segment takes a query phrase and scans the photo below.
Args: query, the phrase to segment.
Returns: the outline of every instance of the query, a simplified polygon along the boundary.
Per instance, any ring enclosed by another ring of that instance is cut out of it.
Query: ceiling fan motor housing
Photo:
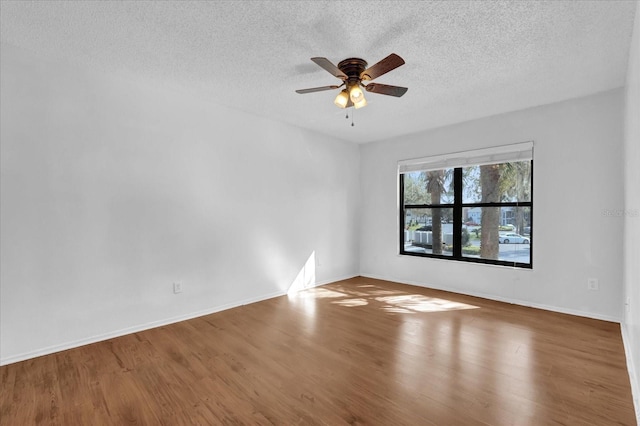
[[[349,58],[339,62],[338,67],[343,73],[347,75],[347,82],[349,85],[354,84],[359,84],[361,79],[360,76],[363,71],[367,68],[367,63],[365,60],[358,58]]]

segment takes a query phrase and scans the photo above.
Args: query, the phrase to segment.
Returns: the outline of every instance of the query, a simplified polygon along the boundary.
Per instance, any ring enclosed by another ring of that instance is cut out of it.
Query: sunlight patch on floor
[[[434,298],[421,295],[414,294],[412,295],[407,295],[380,297],[374,299],[387,305],[384,309],[390,312],[405,313],[408,311],[419,312],[437,312],[457,310],[477,309],[477,306],[467,304],[438,298]]]
[[[311,299],[315,300],[324,299],[334,299],[329,303],[344,307],[352,307],[365,306],[370,304],[383,305],[379,308],[386,312],[396,314],[408,314],[477,309],[477,306],[436,297],[431,297],[394,290],[384,289],[374,285],[358,285],[356,289],[347,286],[335,285],[309,288],[311,278],[315,284],[315,257],[313,252],[307,262],[290,288],[288,295],[297,299]]]
[[[355,298],[353,299],[347,299],[335,301],[334,303],[339,305],[342,306],[348,307],[363,306],[368,304],[368,300],[361,298]]]
[[[372,296],[380,296],[398,294],[398,292],[399,291],[382,289],[376,286],[372,285],[361,285],[357,287],[363,288],[367,288],[376,289],[378,290],[367,290],[367,295]]]
[[[317,288],[309,289],[304,293],[309,296],[317,299],[328,298],[338,298],[347,297],[350,295],[340,292],[319,287]]]
[[[477,309],[477,306],[440,298],[430,297],[419,294],[411,294],[394,290],[383,289],[373,285],[358,285],[360,291],[346,287],[334,286],[330,289],[320,287],[305,291],[305,297],[324,298],[333,298],[332,304],[347,307],[364,306],[370,304],[382,304],[380,309],[389,313],[402,314],[412,314],[424,312],[438,312],[460,310]]]

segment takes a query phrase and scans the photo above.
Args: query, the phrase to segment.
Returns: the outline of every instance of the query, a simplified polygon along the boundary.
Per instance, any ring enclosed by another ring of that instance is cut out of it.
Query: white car
[[[499,235],[499,243],[506,244],[512,243],[525,244],[529,244],[530,240],[527,238],[520,235],[516,233],[505,233]]]

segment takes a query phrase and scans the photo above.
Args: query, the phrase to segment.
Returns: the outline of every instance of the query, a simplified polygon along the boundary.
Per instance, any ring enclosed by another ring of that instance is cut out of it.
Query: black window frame
[[[442,259],[456,261],[522,268],[527,269],[533,269],[533,176],[534,170],[532,158],[530,162],[531,178],[531,191],[529,201],[501,202],[481,203],[483,202],[469,203],[463,203],[463,167],[453,168],[454,202],[450,204],[404,204],[404,173],[399,173],[399,203],[400,209],[399,232],[399,255]],[[464,208],[474,208],[476,207],[528,207],[530,212],[530,235],[529,239],[530,247],[529,263],[462,256],[462,232],[463,220],[462,216]],[[417,209],[420,208],[453,208],[453,253],[450,255],[427,253],[408,252],[404,250],[405,240],[405,221],[407,209]]]

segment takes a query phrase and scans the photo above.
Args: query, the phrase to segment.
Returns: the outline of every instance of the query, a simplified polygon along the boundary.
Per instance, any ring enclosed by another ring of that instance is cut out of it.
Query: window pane
[[[420,172],[404,173],[404,204],[429,204],[430,202],[429,194],[427,192],[424,177],[424,173]]]
[[[452,256],[453,252],[453,208],[423,208],[421,209],[407,209],[405,215],[404,238],[404,252],[437,254],[445,256]]]
[[[471,257],[522,263],[530,263],[531,253],[530,237],[531,221],[531,214],[530,207],[484,207],[470,209],[466,211],[467,218],[473,217],[475,219],[467,221],[462,230],[462,256]],[[529,231],[529,235],[525,235],[525,231]],[[464,235],[468,234],[468,240]]]
[[[531,161],[516,162],[493,164],[479,166],[463,167],[463,203],[496,202],[526,202],[531,201]]]
[[[440,170],[423,172],[413,172],[404,174],[404,205],[421,204],[453,204],[454,200],[453,185],[453,169]]]
[[[501,210],[501,225],[506,226],[511,225],[512,229],[511,231],[527,237],[528,239],[531,234],[531,207],[503,207]]]

